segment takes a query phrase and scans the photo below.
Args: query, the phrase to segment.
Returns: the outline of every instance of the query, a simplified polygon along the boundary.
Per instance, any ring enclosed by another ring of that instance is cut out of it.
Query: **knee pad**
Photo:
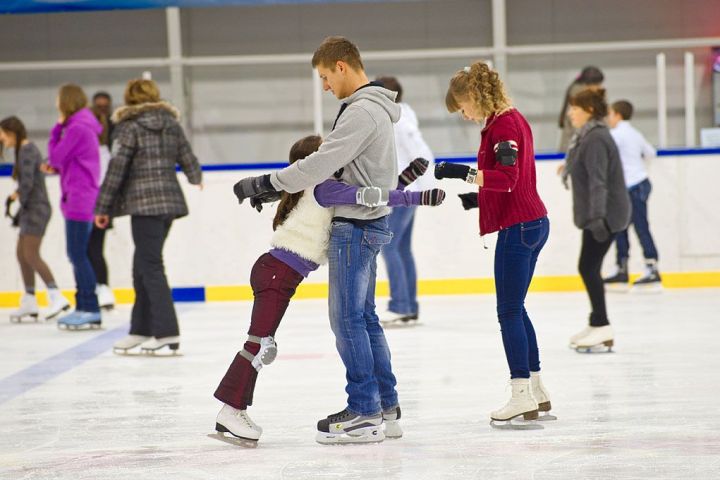
[[[259,372],[263,367],[272,363],[275,359],[277,355],[277,345],[272,336],[264,337],[259,337],[252,335],[248,335],[248,342],[254,343],[260,345],[260,348],[256,356],[244,349],[238,353],[249,361],[254,368]]]

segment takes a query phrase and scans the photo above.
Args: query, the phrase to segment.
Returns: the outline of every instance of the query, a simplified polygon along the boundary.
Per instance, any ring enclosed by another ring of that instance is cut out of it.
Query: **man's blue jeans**
[[[520,223],[500,231],[498,236],[495,255],[495,280],[497,303],[497,312],[500,324],[504,348],[512,378],[530,378],[530,371],[540,371],[540,363],[536,335],[524,304],[529,285],[532,279],[538,256],[549,236],[549,223],[547,216],[533,221]]]
[[[88,247],[92,226],[92,222],[75,221],[66,219],[66,244],[67,254],[72,264],[76,283],[76,310],[84,312],[100,312],[97,297],[95,292],[96,286],[96,277],[88,255]]]
[[[387,269],[390,289],[390,300],[388,308],[393,313],[413,315],[418,314],[417,291],[417,277],[414,258],[411,251],[412,233],[416,207],[395,207],[388,219],[389,228],[393,235],[392,241],[383,247],[382,252]]]
[[[378,254],[383,246],[391,242],[392,236],[388,229],[387,217],[363,225],[342,221],[333,221],[328,251],[329,263],[329,314],[331,326],[336,338],[336,346],[346,369],[348,409],[355,414],[372,415],[399,404],[395,388],[396,380],[391,368],[391,356],[383,331],[376,314],[374,302]]]
[[[652,189],[652,185],[648,179],[645,180],[634,186],[628,189],[632,207],[632,213],[631,222],[634,228],[642,248],[645,259],[658,259],[658,254],[649,227],[647,215],[647,202]],[[629,257],[629,246],[628,229],[616,234],[617,264],[621,265],[626,262]]]

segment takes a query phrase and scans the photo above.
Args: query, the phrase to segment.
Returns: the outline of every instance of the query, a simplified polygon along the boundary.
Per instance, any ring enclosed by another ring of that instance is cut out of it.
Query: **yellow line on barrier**
[[[418,295],[489,294],[494,293],[494,280],[490,278],[463,278],[459,279],[439,279],[419,280],[418,285]],[[720,272],[685,272],[681,273],[662,273],[663,286],[670,289],[693,288],[711,288],[720,287]],[[542,276],[533,278],[530,288],[530,292],[564,292],[583,291],[584,287],[581,278],[575,274],[564,276]],[[250,285],[238,286],[209,286],[205,288],[206,301],[211,302],[253,300],[253,294]],[[329,286],[325,283],[303,283],[298,288],[294,298],[299,299],[312,299],[327,298]],[[0,307],[18,307],[21,293],[22,292],[0,292]],[[135,298],[134,290],[130,288],[114,288],[117,304],[132,304]],[[389,296],[389,286],[387,281],[378,281],[375,291],[378,297]],[[44,291],[37,294],[40,306],[47,306],[47,296]],[[74,304],[74,290],[64,290],[63,294]],[[637,279],[639,275],[631,275],[631,281]]]

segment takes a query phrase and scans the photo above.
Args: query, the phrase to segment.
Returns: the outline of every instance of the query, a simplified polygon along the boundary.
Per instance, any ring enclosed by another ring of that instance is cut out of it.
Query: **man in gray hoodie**
[[[329,264],[329,316],[337,347],[346,369],[348,403],[345,409],[318,422],[317,441],[323,444],[377,442],[387,437],[400,437],[402,432],[397,422],[400,417],[395,377],[392,373],[389,348],[375,311],[376,262],[378,253],[392,238],[387,221],[387,199],[380,198],[372,209],[359,205],[336,206],[328,250]],[[331,133],[326,137],[318,151],[284,169],[267,175],[242,179],[233,189],[240,202],[247,198],[258,198],[276,191],[297,192],[317,184],[332,176],[352,185],[393,189],[397,181],[397,166],[393,127],[400,117],[400,108],[394,101],[396,93],[368,81],[357,47],[344,37],[327,37],[315,52],[312,62],[323,82],[324,91],[330,91],[343,102]],[[383,420],[387,423],[384,432],[381,426]]]

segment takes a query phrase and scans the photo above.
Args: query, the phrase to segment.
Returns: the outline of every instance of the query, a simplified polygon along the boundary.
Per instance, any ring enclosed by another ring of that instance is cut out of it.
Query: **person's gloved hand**
[[[270,174],[260,176],[243,178],[234,185],[233,190],[240,204],[247,198],[252,197],[267,192],[276,192],[276,189],[272,185],[270,181]]]
[[[435,189],[420,191],[420,205],[431,206],[436,206],[442,204],[444,200],[446,195],[445,191],[441,189],[435,188]]]
[[[604,218],[597,218],[589,223],[586,228],[589,229],[594,239],[598,242],[602,243],[608,241],[610,238],[611,233]]]
[[[439,179],[448,178],[455,178],[463,180],[470,183],[474,182],[477,174],[477,169],[465,165],[445,162],[441,162],[436,164],[434,172],[435,178]],[[469,182],[471,177],[473,181]]]
[[[459,199],[460,198],[462,205],[465,210],[469,210],[475,208],[479,208],[478,201],[478,192],[469,192],[462,194],[458,194]]]
[[[400,174],[398,180],[399,185],[404,188],[412,183],[426,172],[429,165],[429,161],[421,157],[418,157],[411,162]]]
[[[282,196],[282,192],[273,191],[271,192],[267,192],[254,196],[250,198],[250,203],[251,207],[255,208],[259,212],[261,212],[263,208],[263,204],[268,203],[272,203],[279,200]]]

